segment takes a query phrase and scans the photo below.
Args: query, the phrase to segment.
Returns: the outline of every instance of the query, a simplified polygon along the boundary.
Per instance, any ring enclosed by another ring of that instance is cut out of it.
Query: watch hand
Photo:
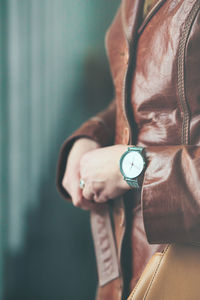
[[[139,171],[141,169],[136,166],[138,165],[135,165],[132,161],[131,166],[135,166]]]

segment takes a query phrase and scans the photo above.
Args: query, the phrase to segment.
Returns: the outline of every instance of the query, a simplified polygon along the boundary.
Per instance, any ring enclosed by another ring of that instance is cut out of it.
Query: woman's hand
[[[80,178],[84,181],[85,185],[83,192],[83,197],[88,200],[93,200],[96,202],[101,203],[114,198],[121,195],[130,189],[130,186],[124,181],[123,177],[120,172],[119,163],[121,155],[127,150],[127,146],[123,145],[117,145],[98,149],[88,152],[82,156],[80,163]]]
[[[62,183],[63,186],[70,195],[72,198],[72,203],[76,206],[81,208],[87,210],[93,209],[96,204],[93,203],[83,198],[82,191],[80,188],[80,161],[82,157],[85,153],[87,153],[92,150],[96,149],[100,147],[96,142],[87,138],[79,138],[73,145],[68,157],[65,173],[63,178]]]

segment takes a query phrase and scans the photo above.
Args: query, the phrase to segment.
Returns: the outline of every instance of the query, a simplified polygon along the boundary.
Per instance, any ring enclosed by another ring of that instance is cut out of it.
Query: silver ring
[[[81,179],[80,182],[79,186],[80,184],[80,189],[82,189],[83,190],[85,186],[85,183],[83,179]]]

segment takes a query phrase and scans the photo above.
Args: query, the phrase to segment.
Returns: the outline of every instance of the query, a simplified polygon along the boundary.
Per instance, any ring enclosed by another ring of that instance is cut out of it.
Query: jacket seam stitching
[[[169,244],[168,244],[165,249],[163,253],[163,255],[155,271],[151,281],[144,296],[144,300],[148,298],[147,297],[152,287],[154,280],[157,275],[159,271],[160,266],[163,260],[166,253],[168,252],[171,245]]]
[[[142,277],[141,275],[136,285],[131,294],[131,296],[130,300],[133,300],[133,296],[134,296],[139,286],[141,281],[142,281]],[[156,252],[158,253],[155,253],[160,256],[161,259],[163,255],[163,253]]]
[[[186,100],[185,87],[185,56],[186,46],[190,32],[191,32],[192,25],[195,19],[198,12],[199,8],[200,7],[199,0],[197,0],[193,6],[186,20],[184,28],[181,37],[178,50],[178,93],[183,114],[182,126],[181,141],[182,144],[188,144],[189,142],[189,133],[190,115],[189,104],[187,98]]]
[[[166,246],[163,252],[158,252],[155,254],[159,254],[160,258],[160,260],[156,268],[155,269],[154,274],[153,272],[153,277],[150,282],[146,292],[144,296],[145,297],[146,297],[148,293],[148,289],[149,291],[155,276],[157,272],[163,258],[163,257],[168,250],[168,249],[170,245],[170,244]],[[142,279],[142,276],[140,276],[140,278],[131,294],[130,300],[133,300],[133,295],[134,297],[135,293],[137,290]]]

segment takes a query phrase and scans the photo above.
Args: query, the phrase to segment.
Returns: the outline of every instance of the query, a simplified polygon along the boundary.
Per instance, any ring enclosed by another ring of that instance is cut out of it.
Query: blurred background
[[[111,100],[113,92],[109,69],[104,47],[104,35],[116,11],[119,1],[111,0],[0,0],[0,190],[0,300],[55,300],[74,299],[93,300],[97,282],[95,260],[89,222],[89,214],[73,207],[58,195],[55,185],[56,166],[59,149],[64,140],[85,120],[103,108]]]

